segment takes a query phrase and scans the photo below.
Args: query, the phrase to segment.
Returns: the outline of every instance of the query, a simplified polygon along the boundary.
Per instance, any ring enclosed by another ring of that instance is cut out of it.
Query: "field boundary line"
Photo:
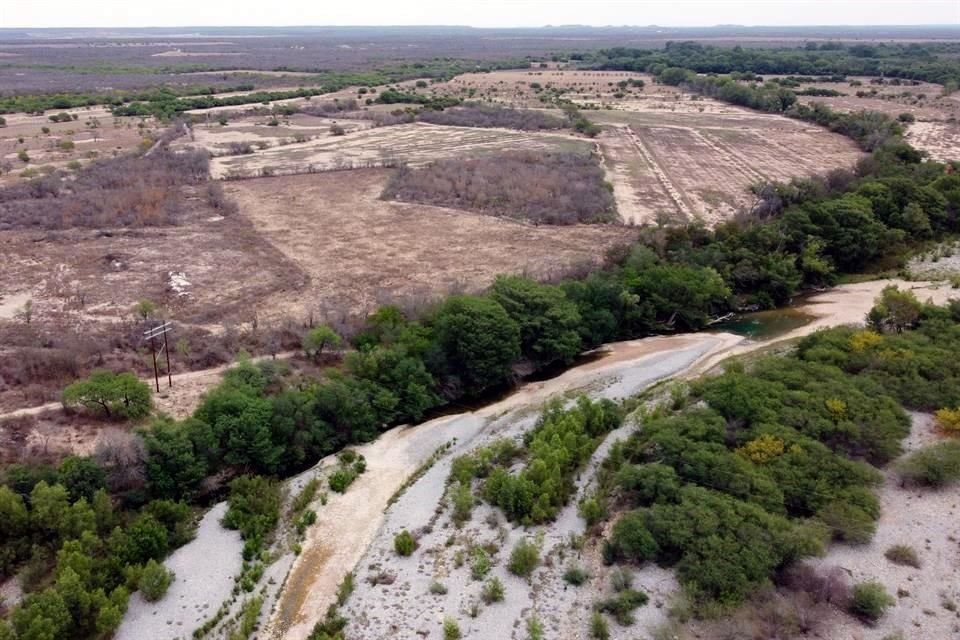
[[[710,148],[726,159],[730,164],[739,169],[745,174],[753,180],[758,180],[764,182],[769,181],[769,178],[763,174],[727,147],[724,143],[709,136],[706,132],[691,128],[690,132]]]
[[[661,184],[680,212],[689,218],[693,217],[691,209],[684,199],[681,193],[673,184],[669,177],[656,160],[651,152],[642,141],[640,137],[635,133],[630,125],[625,126],[627,136],[631,141],[651,168],[658,180]]]

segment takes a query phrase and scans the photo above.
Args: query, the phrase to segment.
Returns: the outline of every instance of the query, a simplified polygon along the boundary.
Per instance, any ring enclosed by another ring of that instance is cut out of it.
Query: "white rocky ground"
[[[194,540],[177,550],[164,562],[177,575],[164,598],[154,603],[146,602],[138,592],[132,595],[124,620],[114,637],[118,640],[174,640],[190,638],[193,631],[214,613],[229,596],[234,585],[234,577],[241,571],[243,543],[238,532],[225,529],[219,523],[226,511],[226,502],[214,506],[201,520]]]
[[[342,612],[349,618],[348,639],[441,637],[444,618],[457,619],[464,638],[499,640],[527,637],[526,620],[535,615],[544,626],[548,638],[585,638],[591,604],[610,590],[607,570],[598,560],[596,549],[576,550],[569,545],[569,534],[583,534],[584,525],[573,500],[552,525],[525,530],[506,522],[496,509],[485,506],[476,507],[470,522],[458,531],[450,521],[449,510],[442,507],[445,483],[453,457],[502,438],[519,438],[535,424],[538,414],[526,406],[490,421],[478,436],[441,459],[387,510],[384,522],[356,569],[357,589]],[[594,398],[620,399],[634,395],[663,378],[688,368],[718,345],[705,341],[648,357],[608,377],[600,378],[582,390]],[[634,637],[638,630],[652,628],[665,619],[664,601],[677,588],[672,573],[651,566],[635,572],[635,585],[651,595],[651,604],[637,610],[637,623],[629,628],[612,628],[614,638]],[[505,601],[484,606],[481,597],[482,582],[471,580],[469,548],[476,544],[498,549],[490,576],[498,576],[507,589]],[[520,539],[542,535],[542,564],[529,581],[510,575],[505,566],[511,549]],[[636,425],[630,422],[607,437],[581,476],[578,494],[583,492],[597,465],[604,459],[614,441],[625,438]],[[393,551],[393,535],[405,529],[418,534],[419,549],[409,558],[401,558]],[[561,576],[570,561],[586,567],[593,578],[581,587],[568,586]],[[446,594],[430,594],[430,587],[435,581],[447,588]],[[396,577],[392,584],[375,584],[373,578],[383,575]]]
[[[894,471],[888,469],[885,482],[879,492],[882,510],[876,533],[870,544],[858,546],[834,544],[825,558],[819,559],[816,564],[841,567],[849,573],[853,582],[877,580],[898,600],[875,627],[866,627],[850,617],[839,615],[829,625],[831,640],[880,640],[897,633],[904,639],[943,640],[960,638],[960,488],[956,485],[940,490],[901,487]],[[903,442],[906,452],[934,443],[938,438],[930,414],[913,414],[912,434]],[[893,564],[883,554],[890,547],[899,544],[909,545],[917,552],[922,564],[921,569]]]

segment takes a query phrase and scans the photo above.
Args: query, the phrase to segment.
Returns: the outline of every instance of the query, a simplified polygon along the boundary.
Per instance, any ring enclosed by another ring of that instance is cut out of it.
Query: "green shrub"
[[[829,528],[835,539],[854,544],[867,544],[872,538],[876,529],[876,523],[874,518],[859,507],[845,502],[834,502],[827,505],[819,512],[818,516]]]
[[[596,640],[609,640],[610,636],[609,626],[603,616],[598,612],[594,612],[591,617],[590,626],[590,636]]]
[[[563,575],[564,580],[568,583],[577,586],[579,586],[585,583],[589,577],[589,574],[580,566],[576,564],[570,564],[566,569]]]
[[[456,620],[450,618],[446,618],[443,623],[443,630],[444,640],[459,640],[462,636],[460,628]]]
[[[473,549],[471,553],[471,576],[473,580],[480,580],[484,579],[490,570],[492,565],[489,555],[483,548],[478,546]]]
[[[345,604],[354,590],[354,580],[355,578],[353,572],[348,572],[343,579],[338,587],[337,596],[337,605],[342,606]]]
[[[886,550],[885,557],[892,562],[896,564],[914,567],[919,569],[921,565],[919,558],[915,550],[911,546],[899,544],[892,546]]]
[[[644,516],[641,511],[633,511],[625,514],[614,524],[610,539],[610,550],[605,550],[605,556],[612,554],[614,558],[640,563],[655,558],[659,552],[659,547],[655,539],[646,526]]]
[[[880,583],[873,581],[859,583],[854,586],[850,607],[851,612],[869,622],[876,622],[895,601],[893,597],[889,595]]]
[[[459,483],[453,491],[451,499],[453,507],[452,519],[457,527],[460,527],[470,519],[472,510],[474,503],[474,497],[468,483]]]
[[[311,478],[304,486],[291,503],[291,512],[296,513],[301,512],[310,505],[320,487],[320,480],[317,478]]]
[[[544,636],[544,629],[542,624],[537,617],[533,616],[527,619],[526,627],[527,629],[527,640],[543,640]]]
[[[303,512],[296,522],[295,525],[298,534],[302,536],[310,526],[316,522],[317,516],[316,512],[312,510],[308,510]]]
[[[534,542],[526,539],[517,543],[510,555],[508,566],[509,571],[515,575],[528,579],[539,564],[539,546]]]
[[[939,443],[916,451],[905,458],[898,465],[899,472],[903,479],[908,482],[936,487],[941,487],[952,483],[960,479],[960,441],[951,440]]]
[[[578,511],[580,516],[585,520],[587,527],[591,527],[597,524],[606,517],[606,508],[602,501],[594,497],[583,499],[579,505]]]
[[[634,623],[633,610],[648,603],[648,597],[645,593],[628,588],[619,592],[617,596],[599,602],[594,606],[598,612],[603,612],[611,614],[620,626],[628,626]]]
[[[446,586],[440,582],[435,580],[431,584],[429,588],[429,593],[436,595],[444,595],[448,593],[448,590]]]
[[[633,573],[627,567],[620,567],[615,569],[611,572],[610,579],[611,586],[616,593],[622,592],[631,589],[633,584]]]
[[[482,599],[488,605],[496,602],[500,602],[504,600],[505,593],[505,589],[503,584],[499,578],[493,577],[485,583],[482,592]]]
[[[230,494],[228,498],[228,509],[224,517],[223,523],[227,528],[239,530],[245,542],[244,557],[250,560],[262,547],[267,538],[273,531],[279,520],[281,501],[281,486],[278,481],[259,476],[242,476],[233,480],[230,485]]]
[[[341,467],[332,472],[328,480],[331,490],[340,493],[344,493],[357,477],[357,474],[353,467]]]
[[[394,537],[394,547],[395,551],[398,555],[406,557],[412,555],[417,546],[415,539],[409,531],[403,530]]]
[[[145,599],[150,602],[156,601],[162,598],[167,591],[174,578],[174,573],[159,563],[152,559],[150,559],[143,568],[139,576],[137,583],[137,587]]]

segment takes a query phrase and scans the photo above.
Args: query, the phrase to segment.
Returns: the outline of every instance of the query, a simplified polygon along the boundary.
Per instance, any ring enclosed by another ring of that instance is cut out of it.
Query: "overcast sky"
[[[118,0],[0,0],[0,27],[97,27],[186,26],[398,25],[467,25],[481,27],[542,26],[550,24],[699,26],[722,24],[764,25],[857,25],[960,24],[960,0],[539,0],[277,0]]]

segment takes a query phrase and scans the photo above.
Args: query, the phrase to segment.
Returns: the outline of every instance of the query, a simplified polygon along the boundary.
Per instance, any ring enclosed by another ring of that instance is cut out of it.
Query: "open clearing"
[[[211,175],[216,178],[259,175],[263,173],[299,173],[356,167],[386,166],[404,163],[414,166],[445,158],[458,158],[515,149],[572,150],[589,151],[590,145],[585,140],[559,134],[544,134],[513,131],[454,127],[416,123],[374,128],[365,127],[363,122],[342,121],[343,127],[355,129],[341,136],[329,135],[329,127],[335,120],[317,117],[316,138],[298,143],[287,139],[288,144],[255,150],[252,154],[215,157],[211,163]],[[217,140],[218,135],[229,135],[228,141],[236,141],[237,133],[225,127],[222,134],[215,129],[206,130],[197,141],[214,150],[222,148],[223,142]],[[258,132],[251,131],[248,140],[253,141]],[[294,136],[298,131],[288,131],[285,135]]]
[[[850,168],[862,154],[847,138],[784,118],[731,109],[729,113],[704,114],[698,111],[628,108],[635,105],[629,105],[620,110],[589,112],[594,122],[612,125],[599,138],[605,161],[615,189],[622,218],[636,223],[653,222],[660,218],[676,222],[698,217],[710,225],[723,221],[753,202],[752,185],[805,176],[835,168]]]
[[[960,116],[960,94],[943,95],[943,85],[921,82],[914,85],[907,80],[895,85],[888,80],[884,85],[875,84],[870,77],[848,77],[846,82],[803,84],[804,88],[828,89],[841,92],[842,96],[798,96],[799,101],[804,104],[823,103],[838,111],[877,111],[895,118],[904,113],[912,114],[917,121],[906,125],[906,139],[914,147],[929,154],[932,159],[943,162],[954,160],[960,155],[960,125],[957,121]]]
[[[309,279],[305,290],[268,296],[260,306],[263,314],[282,314],[300,317],[314,310],[320,318],[326,306],[348,314],[371,312],[379,303],[408,301],[424,303],[451,291],[478,291],[488,285],[500,273],[525,273],[536,278],[547,279],[559,276],[573,266],[601,263],[608,248],[632,241],[633,233],[624,227],[603,225],[535,226],[446,208],[382,201],[380,195],[391,171],[371,169],[254,179],[227,183],[227,192],[240,204],[240,212],[252,221],[258,233],[298,266]]]
[[[902,487],[895,471],[888,468],[884,473],[884,482],[878,491],[882,511],[876,533],[868,544],[856,546],[841,544],[833,545],[826,556],[813,562],[825,566],[840,566],[854,581],[877,580],[886,586],[889,592],[898,594],[896,602],[876,626],[867,629],[846,617],[838,616],[829,625],[836,637],[858,637],[864,640],[881,640],[900,633],[903,638],[955,638],[959,627],[955,608],[960,595],[960,551],[957,544],[957,518],[960,511],[960,493],[954,485],[939,490]],[[904,441],[905,454],[935,443],[943,436],[937,432],[932,415],[914,412],[911,433]],[[893,545],[910,545],[917,553],[922,564],[921,569],[895,564],[884,557],[885,551]]]

